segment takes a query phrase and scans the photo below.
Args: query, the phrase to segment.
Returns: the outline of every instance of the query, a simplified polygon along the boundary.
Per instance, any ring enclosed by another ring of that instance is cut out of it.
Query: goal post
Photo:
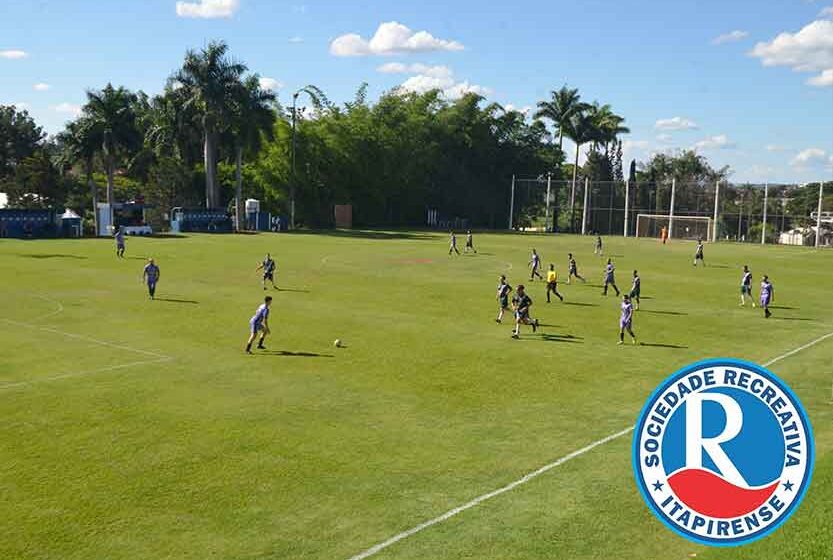
[[[697,239],[710,240],[713,229],[713,218],[705,216],[674,216],[655,214],[637,214],[635,237],[659,238],[663,227],[670,233],[669,238],[678,239]],[[673,219],[673,230],[670,226]]]

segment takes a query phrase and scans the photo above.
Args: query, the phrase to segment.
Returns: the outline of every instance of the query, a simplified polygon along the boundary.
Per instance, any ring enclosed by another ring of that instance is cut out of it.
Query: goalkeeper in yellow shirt
[[[563,297],[557,290],[557,274],[555,270],[554,264],[550,264],[549,269],[547,273],[547,289],[546,293],[547,297],[547,302],[550,303],[551,301],[551,293],[555,294],[563,302]]]

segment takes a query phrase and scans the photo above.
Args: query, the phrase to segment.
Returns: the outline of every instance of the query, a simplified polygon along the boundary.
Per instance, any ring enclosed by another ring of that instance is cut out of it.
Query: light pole
[[[290,191],[290,220],[289,229],[295,230],[295,203],[296,181],[296,124],[297,98],[302,90],[297,90],[293,95],[292,111],[291,130],[291,168]]]

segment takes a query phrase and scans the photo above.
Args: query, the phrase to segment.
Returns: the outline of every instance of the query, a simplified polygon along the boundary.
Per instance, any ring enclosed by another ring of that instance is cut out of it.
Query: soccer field
[[[643,298],[633,326],[641,344],[618,346],[619,298],[600,295],[604,259],[594,255],[592,237],[476,233],[477,255],[448,256],[447,235],[421,232],[328,232],[128,239],[126,259],[116,259],[112,240],[0,241],[3,294],[0,309],[0,559],[352,559],[689,559],[833,559],[833,335],[833,253],[803,248],[728,244],[706,245],[706,268],[692,266],[694,243],[608,238],[604,251],[615,260],[619,289],[628,289],[633,268],[641,273]],[[706,548],[679,538],[654,518],[638,493],[631,470],[631,429],[649,393],[675,369],[699,359],[723,356],[765,363],[791,386],[809,412],[817,448],[816,470],[807,497],[791,519],[768,538],[740,548]],[[526,285],[542,327],[536,335],[525,326],[520,340],[510,340],[510,321],[495,325],[495,289],[499,274]],[[269,250],[279,263],[267,350],[244,355],[248,321],[265,295],[254,267]],[[764,319],[761,310],[738,306],[742,265],[749,264],[757,284],[766,273],[776,288],[772,319]],[[565,302],[546,303],[543,282],[529,283],[527,263],[532,247],[558,268]],[[140,279],[145,257],[153,256],[162,270],[156,301],[149,301]],[[573,252],[588,283],[565,285],[567,252]],[[497,495],[488,495],[545,466],[552,467]]]

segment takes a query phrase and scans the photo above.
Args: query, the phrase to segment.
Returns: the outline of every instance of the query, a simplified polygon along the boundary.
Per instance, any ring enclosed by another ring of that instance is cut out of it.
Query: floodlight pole
[[[295,204],[296,182],[296,111],[297,99],[301,90],[297,90],[293,95],[291,130],[291,173],[290,196],[290,220],[289,229],[295,230]]]
[[[761,244],[765,244],[766,235],[767,219],[768,194],[768,181],[765,184],[764,198],[763,211],[763,223],[761,239]]]
[[[675,200],[676,182],[676,178],[672,178],[672,183],[670,204],[669,215],[668,235],[668,239],[673,239],[673,226],[674,214]]]
[[[713,220],[713,242],[717,242],[718,238],[718,230],[719,196],[719,189],[720,182],[721,181],[717,180],[715,186],[715,194]]]
[[[508,229],[511,231],[513,228],[513,216],[514,208],[515,186],[515,176],[513,173],[512,177],[511,188],[510,202],[510,206],[508,224]]]
[[[547,174],[547,180],[546,203],[545,228],[545,232],[549,225],[550,217],[550,204],[551,182],[551,174],[549,171]]]
[[[821,222],[822,212],[823,190],[823,181],[819,181],[819,191],[817,213],[817,219],[815,241],[815,246],[817,249],[820,245],[820,240]]]
[[[624,227],[623,236],[628,237],[629,198],[629,180],[625,180],[625,196],[624,219]]]
[[[589,177],[585,177],[585,183],[583,201],[582,221],[581,234],[585,236],[586,232],[588,203],[589,181]]]

